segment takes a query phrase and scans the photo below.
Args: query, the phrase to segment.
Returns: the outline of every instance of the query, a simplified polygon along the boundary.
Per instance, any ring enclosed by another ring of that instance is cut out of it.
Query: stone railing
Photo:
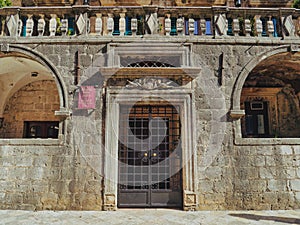
[[[300,10],[289,8],[245,8],[223,7],[168,7],[146,6],[110,7],[74,6],[68,6],[64,7],[8,7],[0,9],[1,24],[1,37],[25,38],[35,36],[41,38],[46,37],[73,36],[127,36],[144,35],[179,36],[189,35],[194,36],[228,37],[233,36],[260,37],[278,37],[282,38],[291,37],[299,37],[300,33]]]

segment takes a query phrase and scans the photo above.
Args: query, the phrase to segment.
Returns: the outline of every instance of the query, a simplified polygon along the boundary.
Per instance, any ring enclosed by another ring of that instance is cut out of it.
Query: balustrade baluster
[[[205,35],[206,31],[206,20],[204,19],[200,19],[200,23],[201,35]]]
[[[250,37],[251,35],[252,28],[251,27],[251,23],[250,19],[245,19],[245,33],[247,37]]]
[[[168,17],[166,18],[165,19],[165,32],[167,36],[169,36],[171,32],[171,23],[170,14],[165,15]]]
[[[119,34],[123,36],[125,35],[126,30],[126,26],[125,13],[120,13],[119,26]]]
[[[49,22],[49,30],[50,36],[55,36],[57,27],[57,19],[56,21],[57,15],[55,14],[50,14],[51,18]]]
[[[39,16],[41,17],[38,19],[38,28],[37,26],[38,32],[38,36],[43,36],[45,29],[45,27],[46,23],[44,18],[44,14],[40,14]]]
[[[26,37],[28,37],[32,36],[34,24],[34,22],[32,18],[33,15],[31,14],[29,14],[26,21]]]
[[[189,18],[188,21],[188,31],[189,35],[194,35],[195,29],[195,25],[196,25],[198,24],[194,22],[196,21],[192,18]]]
[[[101,13],[97,13],[96,15],[95,26],[95,31],[97,35],[101,35],[102,33],[103,24],[102,23],[102,15]]]
[[[177,29],[177,34],[182,36],[185,35],[184,26],[184,18],[180,17],[176,19],[176,24],[175,29],[173,25],[173,30],[171,32],[175,35],[176,35],[176,31]]]
[[[239,36],[240,30],[240,28],[239,19],[233,19],[233,30],[234,36]]]
[[[137,34],[138,24],[137,18],[132,18],[131,21],[131,30],[133,35],[135,36]]]
[[[272,20],[268,20],[267,23],[267,36],[271,37],[272,36],[274,35],[274,25]]]
[[[114,30],[114,21],[113,16],[112,14],[108,14],[107,23],[107,33],[108,35],[112,35]]]
[[[66,36],[68,31],[68,19],[61,19],[61,32],[63,36]]]
[[[261,37],[262,36],[263,28],[262,22],[259,16],[258,18],[257,16],[256,21],[256,30],[258,37]]]

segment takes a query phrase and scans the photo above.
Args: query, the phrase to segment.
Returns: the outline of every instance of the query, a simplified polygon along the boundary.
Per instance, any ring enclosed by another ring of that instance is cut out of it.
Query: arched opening
[[[0,104],[0,116],[1,120],[0,127],[0,138],[58,138],[60,118],[54,114],[61,109],[60,96],[55,77],[50,70],[43,65],[32,58],[20,53],[9,53],[0,55],[1,72],[0,73],[0,87],[1,91]]]
[[[300,53],[285,52],[271,56],[259,63],[249,74],[245,81],[241,92],[240,103],[240,109],[245,110],[245,115],[241,121],[241,125],[242,137],[253,138],[296,138],[300,137],[300,107],[299,103],[300,91],[300,69],[299,65],[300,61]]]

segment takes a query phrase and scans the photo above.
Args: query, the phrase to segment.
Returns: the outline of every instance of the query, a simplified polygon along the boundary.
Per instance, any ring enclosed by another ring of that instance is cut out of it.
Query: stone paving
[[[76,225],[87,224],[124,225],[122,224],[131,225],[159,225],[166,225],[170,224],[175,225],[183,224],[194,225],[217,225],[232,224],[237,225],[270,224],[274,225],[300,224],[300,210],[259,211],[208,211],[186,212],[177,210],[165,209],[124,209],[116,211],[39,211],[35,212],[31,211],[24,211],[20,210],[16,211],[12,210],[4,210],[0,211],[0,224],[15,225],[24,224],[24,225],[47,224],[56,225],[65,224],[67,225],[72,224]]]

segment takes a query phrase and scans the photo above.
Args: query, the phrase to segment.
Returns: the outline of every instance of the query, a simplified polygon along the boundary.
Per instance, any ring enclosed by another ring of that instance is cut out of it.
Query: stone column
[[[249,19],[245,19],[245,30],[246,36],[248,36],[249,37],[251,33],[251,21]]]

